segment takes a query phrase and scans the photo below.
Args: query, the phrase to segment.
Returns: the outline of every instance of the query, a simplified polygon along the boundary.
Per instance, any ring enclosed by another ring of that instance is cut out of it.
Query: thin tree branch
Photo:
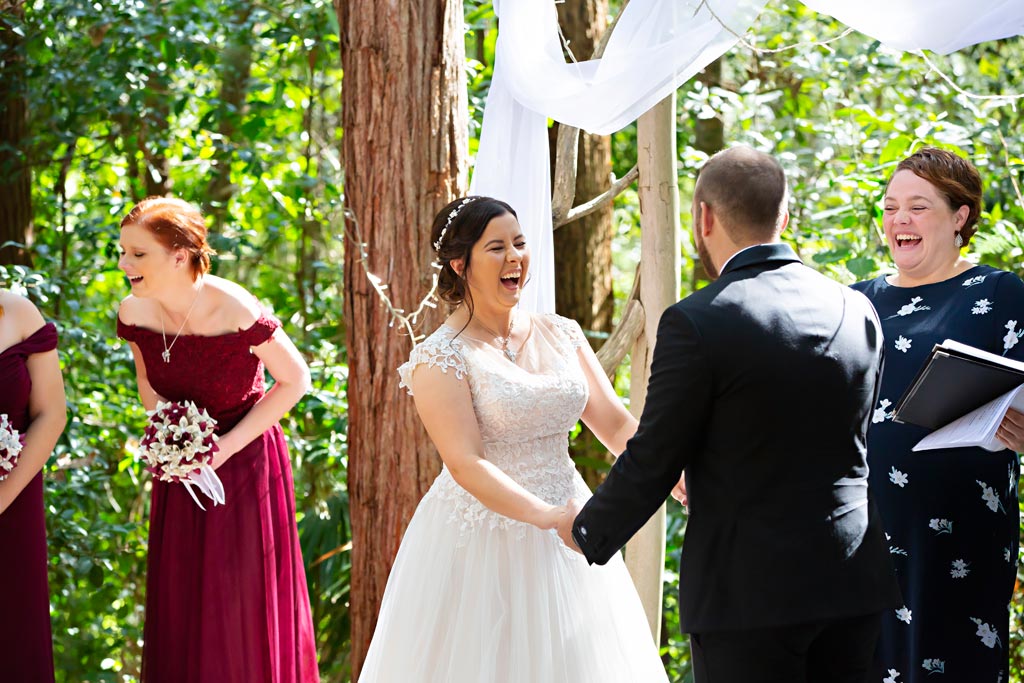
[[[614,181],[608,190],[593,199],[570,210],[561,218],[556,218],[552,227],[556,229],[599,210],[611,202],[639,177],[638,165],[634,165],[632,169],[623,177]]]
[[[606,342],[596,354],[607,376],[611,378],[625,356],[632,348],[637,339],[643,334],[646,318],[643,305],[639,298],[640,288],[640,269],[638,265],[631,293],[621,319]]]

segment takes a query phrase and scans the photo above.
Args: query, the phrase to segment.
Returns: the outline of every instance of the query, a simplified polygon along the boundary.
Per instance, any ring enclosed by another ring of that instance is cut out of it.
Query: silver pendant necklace
[[[509,347],[515,323],[515,317],[514,314],[509,323],[507,335],[503,336],[499,334],[481,322],[479,318],[476,318],[477,322],[489,333],[495,337],[495,341],[500,342],[500,349],[509,361],[516,364],[517,355],[516,351]]]
[[[162,314],[163,307],[158,302],[161,324],[161,332],[164,349],[161,356],[165,363],[170,363],[171,354],[171,350],[176,342],[188,321],[191,314],[204,286],[204,282],[201,281],[200,286],[192,302],[180,327],[169,345],[167,344],[163,313]]]

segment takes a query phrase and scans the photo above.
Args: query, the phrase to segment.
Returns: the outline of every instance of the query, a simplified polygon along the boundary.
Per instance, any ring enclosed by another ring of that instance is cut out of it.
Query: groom
[[[660,320],[645,406],[638,430],[604,482],[582,509],[573,503],[559,526],[559,536],[593,563],[605,564],[662,504],[684,472],[689,511],[680,569],[680,618],[683,631],[690,634],[695,683],[791,683],[863,683],[868,672],[883,610],[901,606],[883,532],[867,490],[866,438],[880,367],[882,336],[877,317],[866,298],[808,268],[778,236],[788,222],[786,182],[782,168],[771,156],[738,146],[711,157],[699,174],[692,207],[694,239],[702,262],[713,283],[667,309]]]

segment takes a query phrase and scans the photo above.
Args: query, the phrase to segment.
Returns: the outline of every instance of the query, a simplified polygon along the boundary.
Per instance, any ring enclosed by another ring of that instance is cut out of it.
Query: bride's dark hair
[[[437,260],[441,268],[438,278],[438,294],[441,299],[454,306],[463,303],[470,296],[466,278],[470,265],[472,248],[480,238],[491,220],[506,214],[518,218],[516,213],[508,203],[489,197],[459,197],[444,207],[434,219],[431,230],[431,242],[436,248]],[[461,275],[452,267],[452,261],[461,259],[463,263]],[[472,315],[472,300],[468,303]]]

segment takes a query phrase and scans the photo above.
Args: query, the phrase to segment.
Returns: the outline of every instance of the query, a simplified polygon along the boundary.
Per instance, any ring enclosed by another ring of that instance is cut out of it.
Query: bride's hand
[[[672,490],[671,494],[673,498],[680,502],[683,506],[687,506],[687,498],[685,478],[685,472],[679,476],[681,477],[678,482]]]
[[[544,530],[554,529],[558,527],[559,522],[567,511],[565,506],[553,506],[540,513],[535,523],[538,528]]]

